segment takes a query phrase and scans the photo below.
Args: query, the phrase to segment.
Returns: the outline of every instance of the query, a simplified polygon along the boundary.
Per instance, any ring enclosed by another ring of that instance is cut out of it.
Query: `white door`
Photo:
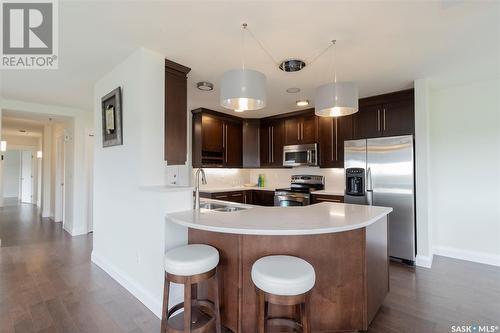
[[[55,222],[60,222],[64,221],[64,158],[64,138],[65,137],[61,136],[56,139],[56,164],[55,195],[55,207],[54,218]]]
[[[87,229],[88,232],[93,232],[93,167],[94,145],[94,134],[93,130],[88,130],[86,134],[85,147],[85,166],[86,174],[87,202],[86,215],[88,228]]]
[[[32,175],[32,160],[33,156],[31,151],[22,151],[21,158],[21,201],[24,203],[32,203],[32,180],[33,182]]]

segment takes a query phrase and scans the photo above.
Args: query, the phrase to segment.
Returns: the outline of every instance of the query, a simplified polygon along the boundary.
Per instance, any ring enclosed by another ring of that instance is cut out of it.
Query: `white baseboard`
[[[93,251],[91,255],[91,261],[102,269],[121,285],[127,290],[131,293],[142,303],[149,309],[159,318],[161,318],[162,303],[162,299],[163,293],[155,297],[143,288],[135,281],[123,271],[115,267],[111,264],[104,258]]]
[[[454,248],[448,247],[439,246],[434,248],[434,254],[437,255],[475,262],[489,265],[500,266],[500,255],[495,255],[482,252],[471,251]]]
[[[430,256],[426,256],[420,255],[417,254],[416,258],[415,263],[417,266],[426,268],[430,268],[432,267],[433,255],[432,253]]]

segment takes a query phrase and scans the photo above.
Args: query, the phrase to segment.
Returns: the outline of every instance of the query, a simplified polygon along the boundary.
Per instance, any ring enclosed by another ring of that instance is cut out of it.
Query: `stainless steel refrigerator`
[[[415,231],[415,201],[414,178],[414,151],[413,136],[397,136],[345,141],[344,146],[344,163],[346,178],[345,203],[369,204],[380,206],[392,207],[393,211],[389,216],[389,256],[414,264],[416,250]]]

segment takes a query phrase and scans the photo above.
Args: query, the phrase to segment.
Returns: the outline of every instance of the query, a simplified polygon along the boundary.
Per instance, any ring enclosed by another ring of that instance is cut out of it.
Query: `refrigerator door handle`
[[[373,206],[373,186],[372,182],[371,171],[370,167],[368,167],[367,172],[366,188],[367,204],[371,206],[372,204]]]

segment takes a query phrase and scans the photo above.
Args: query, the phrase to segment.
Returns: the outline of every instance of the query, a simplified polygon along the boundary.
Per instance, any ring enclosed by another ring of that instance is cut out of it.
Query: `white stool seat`
[[[201,244],[192,244],[184,246],[178,247],[168,251],[165,255],[164,261],[166,273],[183,276],[190,276],[204,273],[213,269],[218,265],[219,259],[219,252],[212,246]]]
[[[278,255],[268,256],[258,259],[252,266],[251,276],[254,284],[261,290],[270,294],[285,296],[290,296],[299,295],[307,292],[312,289],[315,283],[315,272],[313,266],[303,259],[291,256]]]

